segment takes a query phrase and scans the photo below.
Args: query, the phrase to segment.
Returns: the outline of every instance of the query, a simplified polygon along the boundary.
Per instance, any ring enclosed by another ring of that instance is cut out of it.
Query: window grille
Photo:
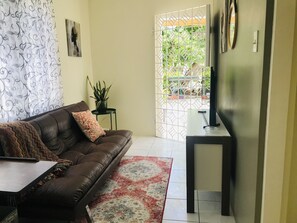
[[[209,104],[209,82],[210,70],[207,66],[209,59],[209,6],[205,6],[195,8],[162,14],[155,16],[155,92],[156,114],[156,136],[169,139],[184,141],[186,134],[186,113],[188,109],[208,108]]]

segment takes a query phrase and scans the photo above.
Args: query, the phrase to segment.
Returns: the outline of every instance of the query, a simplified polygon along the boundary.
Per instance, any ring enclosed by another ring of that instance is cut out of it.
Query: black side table
[[[110,119],[110,127],[112,131],[113,129],[113,119],[112,115],[114,115],[115,121],[115,130],[117,130],[117,118],[116,109],[114,108],[108,108],[104,111],[93,110],[92,113],[92,114],[96,115],[97,122],[98,120],[98,116],[103,115],[109,115]]]

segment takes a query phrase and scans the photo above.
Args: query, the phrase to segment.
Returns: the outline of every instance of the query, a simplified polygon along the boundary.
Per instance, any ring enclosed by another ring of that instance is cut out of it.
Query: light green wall
[[[223,54],[219,54],[218,58],[219,92],[218,105],[220,113],[231,129],[235,137],[234,165],[235,173],[233,179],[232,202],[237,223],[284,223],[296,222],[296,166],[296,122],[296,113],[295,109],[296,91],[296,62],[292,69],[292,59],[294,44],[295,4],[295,0],[270,1],[262,0],[258,1],[254,0],[246,2],[238,0],[239,22],[238,40],[235,49]],[[252,53],[252,39],[254,30],[259,30],[259,53]],[[222,1],[216,1],[217,14],[222,8]],[[280,217],[283,211],[283,218]],[[296,61],[296,53],[294,59]]]
[[[287,138],[287,146],[286,148],[287,152],[285,161],[288,165],[285,170],[285,183],[287,183],[287,187],[285,186],[283,197],[283,213],[281,221],[288,223],[295,223],[297,219],[297,214],[296,210],[297,204],[297,152],[296,148],[297,142],[297,21],[296,23],[297,16],[296,11],[297,13],[297,5],[296,3],[295,14],[295,23],[294,46],[292,67],[291,88],[290,95],[289,110],[288,131],[290,131]]]
[[[267,58],[270,59],[270,54],[265,54],[266,46],[265,32],[267,31],[266,22],[266,0],[251,0],[249,1],[237,1],[238,15],[238,27],[237,42],[234,50],[228,49],[227,53],[219,53],[219,47],[217,47],[218,57],[218,64],[217,68],[218,78],[218,93],[217,106],[220,114],[234,136],[234,147],[232,161],[232,205],[235,217],[237,223],[252,223],[259,222],[260,217],[261,197],[261,166],[263,163],[265,121],[268,86],[267,81],[269,74],[264,68]],[[217,36],[219,37],[219,22],[220,14],[224,7],[224,1],[215,0],[215,12]],[[258,49],[257,53],[252,53],[253,33],[259,30]],[[221,40],[218,38],[217,43]]]
[[[295,44],[295,57],[294,62],[295,60],[294,67],[294,71],[293,75],[295,75],[293,88],[292,91],[295,97],[295,103],[293,101],[292,104],[295,104],[294,113],[294,117],[291,121],[290,119],[290,124],[293,125],[293,133],[292,142],[290,145],[290,149],[291,153],[289,158],[291,166],[290,164],[289,168],[285,171],[289,171],[290,175],[288,177],[289,185],[289,189],[287,194],[288,198],[287,209],[286,223],[295,223],[297,219],[297,214],[296,210],[297,204],[297,189],[296,191],[297,185],[297,152],[296,148],[297,142],[297,99],[296,95],[297,93],[296,89],[297,65],[297,48]],[[296,30],[296,25],[295,28]]]
[[[155,120],[154,55],[154,16],[157,14],[198,6],[210,1],[184,0],[128,0],[124,1],[112,0],[90,0],[90,13],[92,48],[92,53],[94,76],[94,80],[104,80],[113,85],[110,92],[109,106],[117,108],[119,128],[131,129],[135,135],[155,135]]]
[[[89,6],[88,1],[84,0],[54,0],[54,7],[56,19],[58,40],[59,44],[61,64],[61,69],[63,85],[64,95],[64,103],[65,105],[78,102],[82,100],[88,101],[89,99],[86,86],[86,76],[88,75],[92,77],[92,68],[91,51],[90,36],[89,13]],[[82,57],[69,57],[67,50],[67,44],[65,23],[65,19],[69,19],[74,21],[80,23],[82,45],[81,43],[82,53]]]
[[[289,194],[288,208],[286,222],[289,223],[295,223],[297,218],[297,214],[296,210],[297,204],[297,189],[296,191],[297,185],[297,149],[296,151],[297,140],[297,97],[296,97],[295,104],[295,111],[294,128],[293,137],[292,152],[291,163],[290,172],[289,191],[288,196]],[[295,70],[295,75],[297,74],[296,71],[296,67]],[[296,84],[294,89],[296,90]],[[296,96],[296,91],[295,94]]]
[[[297,185],[297,152],[296,148],[297,142],[297,92],[297,23],[295,23],[295,37],[293,67],[293,71],[292,75],[294,76],[292,88],[292,93],[295,97],[295,114],[293,120],[290,120],[292,125],[293,125],[293,141],[291,145],[291,152],[292,150],[291,159],[290,173],[289,182],[289,189],[288,198],[289,196],[288,205],[288,212],[286,222],[288,223],[292,223],[296,222],[297,216],[296,208],[297,206],[297,189],[296,191]],[[296,9],[295,13],[297,10],[297,3],[296,5]],[[296,17],[297,19],[297,14]]]

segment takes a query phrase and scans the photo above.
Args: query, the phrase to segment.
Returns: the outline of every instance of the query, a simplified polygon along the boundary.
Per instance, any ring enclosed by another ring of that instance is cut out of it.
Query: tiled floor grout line
[[[165,154],[172,158],[173,158],[173,165],[171,171],[171,178],[174,171],[176,171],[178,176],[177,180],[173,181],[170,179],[167,193],[166,204],[168,206],[167,201],[171,202],[171,206],[178,203],[182,202],[183,206],[176,209],[181,209],[185,210],[183,213],[184,217],[165,216],[165,209],[163,218],[164,222],[173,223],[184,223],[188,222],[195,223],[235,223],[235,221],[222,217],[217,209],[219,201],[217,195],[206,198],[207,193],[200,198],[197,192],[197,204],[197,208],[195,214],[186,214],[186,198],[168,197],[169,188],[171,184],[181,185],[186,183],[186,179],[183,175],[186,171],[185,167],[182,160],[186,157],[182,155],[185,150],[185,144],[172,142],[173,141],[168,140],[168,144],[166,140],[157,138],[152,139],[149,137],[141,137],[136,140],[137,144],[134,148],[132,144],[133,153],[137,154],[140,149],[138,148],[144,148],[142,153],[146,153],[148,157],[150,153],[158,156],[157,147],[161,148],[160,156],[163,157]],[[209,220],[205,217],[210,215],[214,218],[209,218],[218,220]],[[211,209],[209,210],[204,210],[208,205]],[[178,188],[175,192],[181,192]],[[200,208],[203,203],[203,210]],[[175,159],[179,159],[178,161],[174,162]],[[142,145],[141,141],[145,142]],[[204,217],[202,219],[202,213]],[[166,210],[166,206],[164,207]]]

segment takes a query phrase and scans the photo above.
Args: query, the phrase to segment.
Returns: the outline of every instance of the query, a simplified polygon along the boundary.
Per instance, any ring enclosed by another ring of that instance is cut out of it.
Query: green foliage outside
[[[192,66],[195,62],[199,67],[204,67],[205,63],[206,49],[206,26],[184,27],[164,27],[164,30],[162,31],[162,35],[163,71],[163,88],[165,95],[170,93],[169,87],[170,84],[168,78],[173,77],[182,77]],[[210,75],[210,69],[205,69],[201,74],[203,77],[204,93],[208,92],[210,81],[209,79]]]
[[[206,26],[197,26],[195,27],[182,27],[166,28],[162,31],[163,43],[162,41],[163,61],[163,67],[165,72],[170,71],[175,67],[186,67],[190,68],[193,63],[195,62],[202,66],[205,62],[205,58],[206,40],[205,32]]]

